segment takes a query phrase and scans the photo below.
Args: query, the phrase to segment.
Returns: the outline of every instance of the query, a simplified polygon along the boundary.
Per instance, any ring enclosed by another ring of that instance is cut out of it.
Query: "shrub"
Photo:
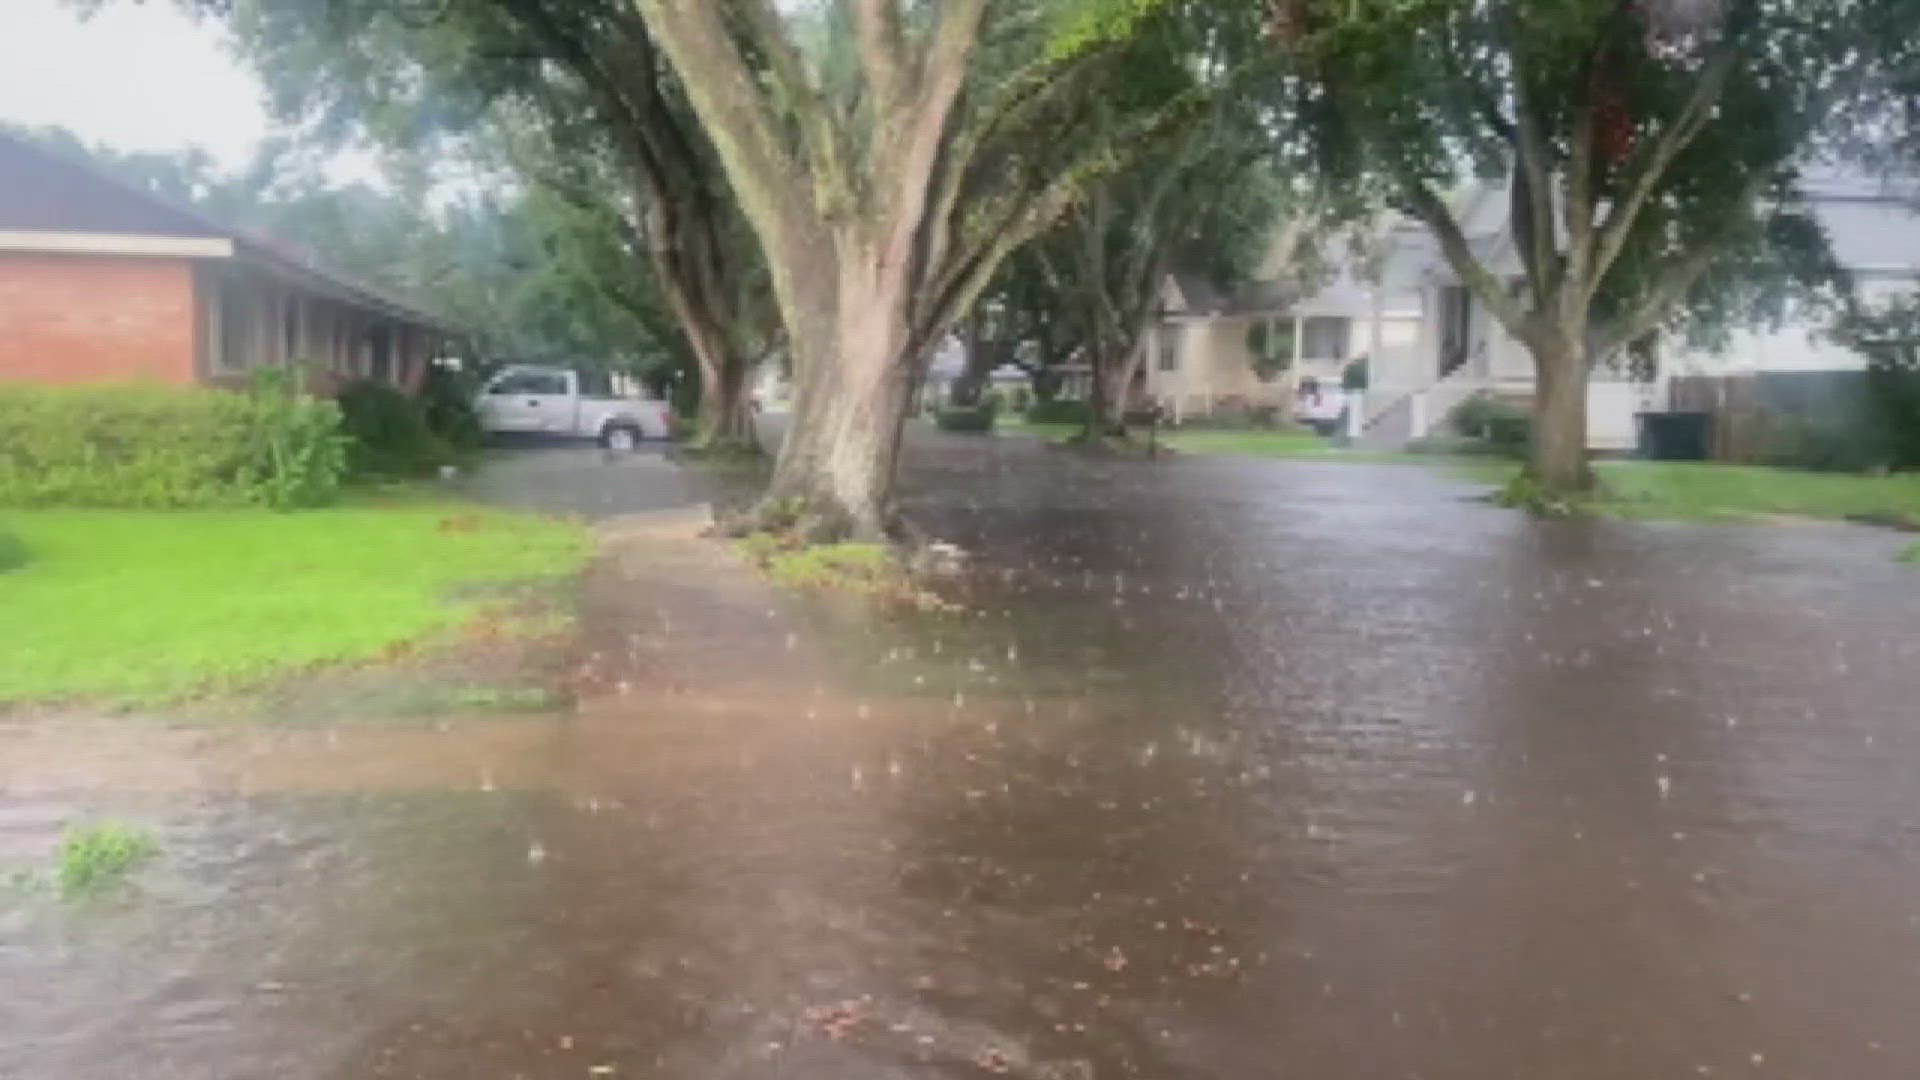
[[[1483,444],[1487,452],[1524,458],[1531,444],[1532,419],[1527,411],[1510,403],[1482,396],[1468,399],[1454,410],[1450,418],[1451,427],[1460,435]]]
[[[349,437],[348,470],[354,476],[410,476],[429,472],[455,458],[450,444],[430,429],[424,404],[390,385],[361,379],[343,386],[337,396],[344,430]]]
[[[1279,405],[1267,404],[1253,404],[1237,401],[1229,401],[1216,406],[1207,413],[1184,418],[1180,425],[1183,429],[1202,430],[1279,430],[1295,427]]]
[[[1081,400],[1056,400],[1034,401],[1024,412],[1026,422],[1035,423],[1085,424],[1088,418],[1088,404]]]
[[[976,433],[990,433],[993,429],[998,406],[990,398],[978,406],[942,408],[935,412],[936,425],[942,430],[953,432]]]
[[[248,392],[146,385],[45,386],[18,384],[0,387],[0,504],[137,508],[181,508],[250,505],[286,507],[323,503],[337,491],[345,463],[339,411],[333,403],[295,393],[281,372],[260,377]]]
[[[447,445],[457,450],[468,450],[479,447],[484,442],[484,427],[475,403],[478,382],[465,372],[435,364],[429,366],[418,399],[427,428]]]
[[[1870,424],[1814,421],[1788,416],[1773,416],[1769,421],[1759,463],[1771,466],[1823,472],[1860,473],[1886,466],[1895,455],[1884,432]]]

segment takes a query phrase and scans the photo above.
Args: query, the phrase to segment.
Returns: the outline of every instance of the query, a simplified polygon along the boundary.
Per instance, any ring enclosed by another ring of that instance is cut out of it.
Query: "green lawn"
[[[1186,453],[1288,458],[1356,457],[1356,452],[1340,448],[1310,432],[1299,430],[1271,430],[1257,429],[1235,430],[1186,429],[1163,432],[1161,438],[1172,448]]]
[[[485,606],[474,587],[559,575],[578,569],[589,549],[583,525],[430,500],[396,500],[381,504],[365,500],[335,508],[287,513],[258,510],[162,512],[89,510],[0,510],[0,531],[13,534],[27,555],[24,564],[0,574],[0,703],[82,698],[129,702],[162,701],[233,686],[308,664],[369,658],[452,629]]]
[[[1051,442],[1063,441],[1079,433],[1083,426],[1077,423],[1030,423],[1016,413],[996,418],[994,433],[1001,435],[1018,435],[1034,437]]]
[[[1188,429],[1161,429],[1156,436],[1163,445],[1186,453],[1292,458],[1380,458],[1386,455],[1344,450],[1313,434],[1299,430],[1237,429]],[[1051,441],[1062,441],[1080,433],[1082,426],[1075,423],[1029,423],[1016,417],[999,419],[996,424],[996,433],[1036,437]],[[1135,428],[1132,433],[1136,438],[1146,438],[1145,428]]]
[[[1794,516],[1833,519],[1871,519],[1920,526],[1920,474],[1868,476],[1713,463],[1636,461],[1605,463],[1598,468],[1603,493],[1597,508],[1623,517],[1685,519],[1751,519],[1772,516]]]

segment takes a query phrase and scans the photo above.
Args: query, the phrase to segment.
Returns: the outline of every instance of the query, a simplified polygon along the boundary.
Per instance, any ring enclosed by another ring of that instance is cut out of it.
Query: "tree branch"
[[[893,178],[889,201],[892,212],[886,255],[889,265],[907,269],[921,235],[938,180],[937,171],[943,160],[942,148],[950,144],[947,131],[967,70],[967,60],[976,43],[987,0],[947,0],[921,65],[917,91],[908,114],[876,118],[883,126],[879,135],[885,155],[876,163]],[[893,143],[896,125],[901,125],[897,155]],[[921,267],[909,276],[917,279],[925,268]],[[907,286],[916,289],[921,282],[912,279]],[[945,164],[953,168],[949,153]]]
[[[1396,178],[1410,212],[1429,227],[1454,271],[1513,335],[1524,340],[1532,338],[1532,321],[1528,313],[1515,304],[1502,283],[1476,256],[1452,212],[1424,180],[1402,170]]]
[[[856,37],[864,77],[873,94],[875,116],[889,117],[895,114],[909,98],[915,78],[907,60],[907,43],[902,27],[897,0],[857,0],[853,13]]]
[[[1600,68],[1600,56],[1607,43],[1604,38],[1583,61],[1583,69],[1577,83],[1582,89],[1572,104],[1571,151],[1567,179],[1567,193],[1563,209],[1569,248],[1562,278],[1571,277],[1584,281],[1590,269],[1595,239],[1595,213],[1594,168],[1596,91]]]
[[[1545,306],[1559,279],[1553,209],[1552,170],[1537,104],[1529,86],[1527,73],[1516,50],[1512,55],[1514,107],[1518,137],[1515,142],[1517,164],[1510,213],[1536,310]]]
[[[1657,327],[1670,307],[1688,292],[1714,262],[1726,255],[1740,229],[1741,217],[1734,216],[1715,238],[1698,244],[1681,259],[1668,263],[1654,284],[1626,314],[1614,320],[1597,336],[1599,345],[1590,360],[1594,363],[1602,363],[1619,349],[1632,343]],[[1769,171],[1761,171],[1749,180],[1741,194],[1737,205],[1748,206],[1774,177]]]
[[[805,172],[786,148],[780,134],[780,119],[760,91],[758,78],[739,51],[717,5],[707,0],[636,0],[654,36],[679,70],[701,70],[703,78],[681,80],[722,156],[731,163],[730,176],[758,178],[761,182],[742,194],[743,209],[767,235],[787,232],[790,222],[776,219],[775,204],[784,200],[784,191],[774,190],[802,182]]]
[[[1675,159],[1696,137],[1709,120],[1738,58],[1739,38],[1730,35],[1720,43],[1702,71],[1690,96],[1672,122],[1665,126],[1642,160],[1623,198],[1615,203],[1600,227],[1596,251],[1586,279],[1586,299],[1590,301],[1623,248],[1642,209]]]

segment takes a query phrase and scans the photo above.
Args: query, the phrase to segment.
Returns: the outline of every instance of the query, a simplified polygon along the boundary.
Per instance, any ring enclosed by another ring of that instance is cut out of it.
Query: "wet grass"
[[[576,523],[389,493],[374,501],[298,513],[244,510],[195,512],[40,510],[7,512],[6,525],[34,556],[0,582],[0,704],[68,700],[148,705],[230,690],[314,665],[372,659],[452,631],[490,612],[489,590],[514,582],[571,574],[590,552],[585,528]]]
[[[1063,442],[1079,434],[1083,429],[1083,425],[1076,423],[1032,423],[1015,414],[998,418],[994,430],[995,434],[1029,437],[1056,443]]]
[[[18,568],[27,562],[29,554],[24,544],[18,537],[6,532],[0,532],[0,573]]]
[[[1703,462],[1609,461],[1596,464],[1600,491],[1566,507],[1570,511],[1631,519],[1752,522],[1784,518],[1844,520],[1920,531],[1920,474],[1858,475]],[[1514,491],[1518,470],[1509,465],[1476,477]]]
[[[1819,473],[1765,467],[1686,462],[1620,462],[1603,464],[1599,470],[1603,493],[1594,505],[1599,511],[1623,517],[1705,520],[1754,520],[1780,516],[1863,521],[1920,529],[1920,474],[1877,476]]]
[[[157,844],[149,832],[124,823],[101,821],[67,828],[59,847],[56,877],[61,897],[74,899],[97,895],[121,885],[139,865],[156,853]]]
[[[1352,456],[1353,452],[1336,447],[1311,432],[1293,429],[1269,430],[1256,429],[1226,430],[1187,429],[1163,432],[1160,437],[1170,447],[1187,453],[1289,458],[1338,456]]]
[[[927,611],[948,611],[952,606],[930,591],[921,587],[893,548],[877,543],[845,542],[807,545],[788,534],[754,533],[737,541],[741,552],[760,567],[775,584],[793,591],[857,596],[891,606]]]

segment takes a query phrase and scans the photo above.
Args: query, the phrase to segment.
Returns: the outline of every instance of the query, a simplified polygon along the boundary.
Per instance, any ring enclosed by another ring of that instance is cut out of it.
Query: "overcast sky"
[[[269,127],[258,81],[223,50],[223,35],[214,23],[189,19],[168,0],[110,0],[97,15],[83,20],[59,0],[0,0],[0,120],[36,126],[57,125],[71,129],[84,141],[127,149],[164,150],[201,145],[228,168],[243,164]]]

